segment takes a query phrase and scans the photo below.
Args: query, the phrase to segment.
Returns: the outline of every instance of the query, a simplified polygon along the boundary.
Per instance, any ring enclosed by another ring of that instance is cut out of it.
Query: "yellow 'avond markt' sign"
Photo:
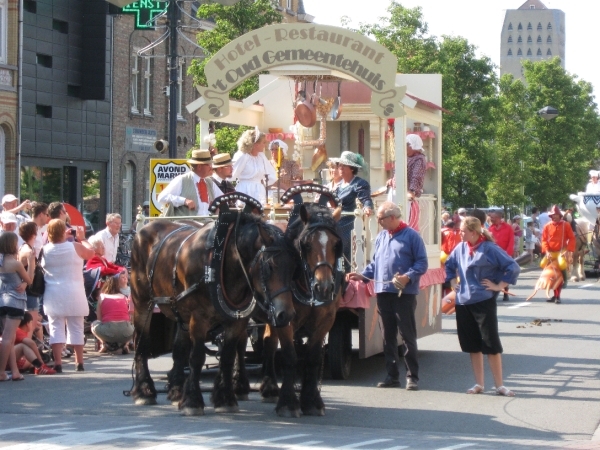
[[[402,116],[404,112],[399,102],[404,96],[407,87],[396,87],[395,82],[397,63],[397,58],[383,46],[360,34],[337,27],[303,23],[275,24],[252,31],[229,43],[213,56],[205,66],[208,87],[197,87],[206,102],[197,113],[200,118],[208,120],[229,115],[229,101],[228,92],[250,77],[274,67],[293,64],[314,65],[331,69],[347,74],[370,87],[372,91],[371,104],[372,111],[380,117],[389,118]]]

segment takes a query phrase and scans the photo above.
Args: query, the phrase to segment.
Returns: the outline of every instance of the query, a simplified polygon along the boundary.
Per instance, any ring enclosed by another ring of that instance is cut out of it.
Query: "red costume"
[[[106,258],[96,255],[86,262],[86,270],[90,270],[96,268],[101,268],[101,277],[112,276],[117,274],[126,269],[125,268],[109,262]]]
[[[441,231],[442,235],[441,249],[448,255],[450,255],[453,249],[461,242],[460,231],[453,228],[443,227]]]
[[[491,233],[495,240],[497,245],[503,249],[511,258],[514,252],[514,231],[512,227],[508,224],[503,221],[498,225],[491,225],[488,230]]]

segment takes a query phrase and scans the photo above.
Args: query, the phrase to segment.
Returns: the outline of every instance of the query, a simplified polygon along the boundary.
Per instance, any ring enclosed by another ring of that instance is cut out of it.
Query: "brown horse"
[[[301,205],[301,197],[294,198],[296,215],[292,214],[285,236],[293,242],[301,263],[294,277],[294,293],[296,317],[288,327],[275,329],[267,324],[264,336],[264,376],[260,390],[264,402],[277,402],[276,411],[280,416],[300,417],[300,409],[304,415],[324,415],[325,406],[319,391],[319,383],[323,361],[323,347],[324,339],[334,323],[338,306],[338,301],[342,292],[341,284],[343,279],[343,256],[342,241],[335,228],[342,211],[338,207],[332,215],[329,208],[319,205]],[[307,337],[305,357],[302,374],[302,386],[299,402],[294,389],[294,380],[296,371],[297,357],[294,341],[294,337]],[[280,391],[277,382],[274,360],[278,342],[281,342],[283,380]],[[328,200],[327,193],[323,199]]]
[[[136,329],[135,384],[131,394],[137,404],[156,404],[156,390],[148,369],[147,361],[150,354],[150,320],[153,305],[156,301],[165,315],[178,321],[182,329],[189,325],[189,332],[180,333],[179,340],[191,339],[189,358],[190,373],[183,386],[179,408],[184,415],[203,415],[204,401],[200,390],[199,379],[206,356],[205,344],[209,330],[219,324],[224,326],[224,339],[218,375],[215,380],[211,399],[217,412],[232,412],[238,410],[235,393],[250,388],[244,371],[234,388],[233,369],[237,350],[247,337],[246,329],[249,317],[254,311],[256,304],[263,310],[270,324],[276,327],[288,324],[295,314],[290,290],[291,276],[295,267],[294,257],[280,230],[263,222],[260,218],[245,212],[230,211],[226,205],[234,194],[227,194],[216,200],[221,210],[217,222],[200,227],[187,223],[157,220],[149,224],[137,233],[132,250],[131,294],[135,306],[134,323]],[[185,346],[175,344],[173,358],[181,364],[185,362]],[[243,201],[255,201],[249,197]]]

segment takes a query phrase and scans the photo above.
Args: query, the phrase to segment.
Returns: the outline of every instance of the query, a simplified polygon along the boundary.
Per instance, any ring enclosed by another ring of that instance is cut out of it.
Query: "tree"
[[[204,72],[204,68],[210,57],[230,42],[252,30],[275,23],[281,23],[282,17],[274,7],[276,3],[272,0],[242,0],[232,6],[225,6],[215,3],[202,4],[198,9],[198,17],[216,22],[215,28],[211,30],[202,32],[197,35],[197,42],[204,50],[205,58],[200,60],[196,59],[192,61],[188,73],[193,76],[195,84],[206,86],[207,82]],[[246,80],[230,92],[230,98],[242,100],[258,90],[258,75]]]
[[[421,8],[406,8],[392,1],[388,9],[389,18],[381,18],[382,24],[361,24],[359,31],[373,37],[398,57],[398,72],[411,73],[439,73],[443,75],[442,106],[451,112],[444,115],[444,136],[442,142],[443,164],[443,176],[442,193],[445,200],[455,205],[487,205],[487,199],[485,194],[493,165],[493,160],[489,151],[489,143],[494,135],[494,126],[491,122],[491,109],[496,100],[496,88],[497,80],[491,60],[487,57],[477,58],[475,54],[476,48],[461,37],[444,36],[441,42],[432,36],[427,36],[428,27],[422,16]]]
[[[528,168],[528,179],[525,185],[525,191],[533,203],[540,206],[546,206],[553,203],[566,204],[569,194],[583,190],[588,176],[588,171],[600,155],[600,119],[598,115],[591,84],[582,80],[577,81],[577,76],[568,74],[561,66],[559,58],[537,62],[523,61],[524,73],[527,87],[525,95],[524,109],[529,112],[526,124],[527,136],[531,136],[530,151],[526,153],[525,163]],[[551,105],[559,110],[559,116],[548,123],[534,113],[546,105]]]

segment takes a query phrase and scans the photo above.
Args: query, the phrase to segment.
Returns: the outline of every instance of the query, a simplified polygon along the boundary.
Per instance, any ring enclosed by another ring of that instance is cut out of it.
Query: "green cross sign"
[[[144,0],[138,0],[122,8],[122,13],[127,14],[135,14],[135,29],[152,29],[155,27],[148,26],[148,22],[156,16],[165,11],[168,5],[168,1]]]

